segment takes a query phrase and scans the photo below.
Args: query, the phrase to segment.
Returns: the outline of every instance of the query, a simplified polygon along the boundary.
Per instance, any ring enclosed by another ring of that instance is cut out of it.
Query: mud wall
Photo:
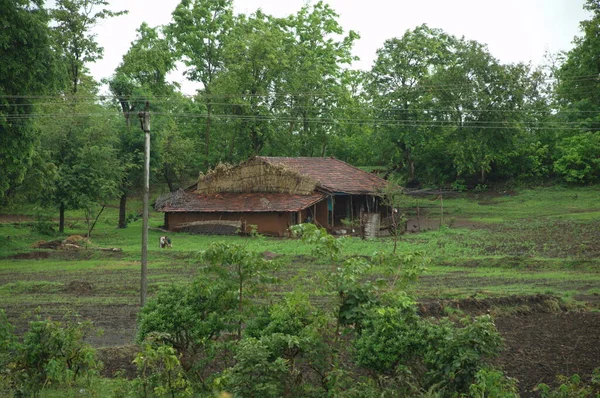
[[[278,236],[286,236],[291,220],[291,213],[283,212],[278,213],[274,212],[248,213],[199,213],[189,212],[187,213],[166,213],[166,225],[169,230],[175,231],[183,224],[196,221],[223,220],[232,221],[240,221],[246,224],[249,232],[250,230],[250,225],[256,225],[258,233],[267,235]]]

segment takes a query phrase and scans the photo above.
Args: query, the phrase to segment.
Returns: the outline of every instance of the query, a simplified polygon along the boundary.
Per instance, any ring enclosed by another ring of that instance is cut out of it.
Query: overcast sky
[[[579,22],[590,17],[589,13],[582,8],[585,0],[363,0],[326,0],[340,16],[339,20],[344,29],[357,31],[362,38],[354,45],[354,54],[361,58],[352,66],[361,69],[370,69],[378,49],[386,39],[402,36],[405,31],[424,23],[433,28],[440,28],[448,33],[487,44],[491,54],[504,63],[525,62],[542,63],[546,51],[554,52],[571,49],[574,36],[580,35]],[[97,79],[110,76],[136,36],[135,31],[143,21],[152,26],[167,24],[171,19],[171,13],[180,0],[110,0],[113,10],[128,9],[130,14],[103,22],[95,28],[99,44],[105,48],[104,58],[89,67],[93,75]],[[235,12],[249,14],[260,8],[266,13],[278,16],[285,16],[298,11],[304,4],[316,2],[301,0],[234,0]],[[187,84],[181,76],[173,76],[173,80],[183,83],[183,92],[193,94],[194,86]]]

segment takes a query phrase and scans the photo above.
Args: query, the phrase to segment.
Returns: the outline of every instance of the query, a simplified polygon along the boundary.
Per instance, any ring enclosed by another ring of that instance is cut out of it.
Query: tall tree
[[[564,179],[570,182],[587,183],[600,181],[600,158],[597,151],[600,145],[600,0],[587,0],[584,7],[592,13],[591,19],[582,21],[580,25],[583,36],[574,38],[574,49],[565,54],[566,59],[557,72],[558,83],[556,89],[557,104],[559,108],[558,118],[562,126],[568,127],[561,131],[558,140],[555,169]]]
[[[44,95],[52,94],[55,87],[59,86],[60,76],[57,70],[57,64],[49,25],[49,15],[45,8],[43,0],[0,0],[0,55],[1,62],[0,83],[0,171],[0,202],[5,200],[22,182],[31,161],[36,140],[36,132],[32,122],[36,99]]]
[[[329,138],[335,133],[337,127],[333,122],[340,110],[340,98],[347,94],[346,87],[343,83],[344,72],[356,58],[352,55],[352,46],[359,36],[354,30],[345,33],[338,20],[338,14],[326,3],[320,1],[315,4],[302,7],[300,11],[288,17],[285,22],[285,27],[292,35],[286,50],[288,69],[280,96],[284,101],[282,105],[289,108],[288,116],[292,119],[290,129],[298,139],[297,150],[299,155],[308,156],[325,156],[330,142]]]
[[[228,137],[227,160],[235,162],[248,157],[260,154],[273,140],[278,125],[275,105],[277,98],[277,91],[280,87],[284,71],[290,66],[285,53],[285,43],[287,36],[282,27],[281,21],[258,11],[250,16],[240,15],[236,19],[224,52],[224,67],[214,82],[213,93],[219,97],[219,104],[214,107],[225,116],[220,120],[219,127],[224,136]]]
[[[210,166],[211,148],[211,126],[213,105],[212,90],[212,84],[218,72],[222,69],[224,60],[224,45],[233,26],[233,0],[182,0],[173,13],[173,21],[167,28],[167,32],[178,54],[182,57],[184,62],[189,68],[186,73],[192,81],[201,82],[203,86],[202,91],[207,113],[206,122],[204,128],[204,165],[206,169]]]
[[[83,83],[87,82],[91,83],[83,90],[89,95],[95,89],[93,80],[88,78],[86,64],[100,59],[103,54],[103,49],[97,42],[95,36],[90,29],[104,19],[121,15],[127,11],[114,12],[104,8],[110,4],[105,0],[56,0],[56,7],[51,13],[54,23],[54,35],[57,45],[62,51],[61,55],[65,66],[68,83],[65,88],[65,93],[69,95],[68,99],[73,107],[73,113],[82,97],[77,95]],[[78,151],[78,147],[74,147],[70,144],[76,141],[74,137],[80,132],[75,125],[67,125],[65,139],[60,141],[63,146],[58,152],[61,157],[56,159],[60,170],[62,160],[73,158],[68,151]],[[57,193],[63,193],[67,196],[55,195],[59,209],[59,231],[64,232],[64,216],[68,201],[74,206],[74,202],[70,201],[66,190],[57,190]]]
[[[120,206],[118,228],[126,228],[126,210],[127,198],[131,188],[136,183],[141,183],[144,146],[144,137],[140,130],[137,120],[137,112],[143,109],[146,101],[150,101],[153,111],[168,109],[169,97],[174,94],[175,86],[167,82],[167,74],[175,68],[175,59],[172,55],[167,41],[159,28],[151,28],[144,22],[137,30],[138,35],[112,77],[108,81],[109,87],[116,101],[121,108],[125,124],[120,130],[118,146],[119,158],[125,171],[121,185]],[[157,150],[151,151],[154,160],[158,157]],[[153,139],[154,147],[158,147]]]
[[[127,13],[127,11],[112,11],[105,8],[99,9],[99,7],[107,7],[110,3],[105,0],[56,0],[56,8],[52,10],[51,14],[55,24],[54,30],[56,42],[63,51],[62,55],[65,63],[69,82],[68,93],[77,94],[82,75],[86,72],[86,64],[102,58],[104,49],[97,43],[95,35],[90,31],[99,21]]]
[[[377,111],[376,115],[379,120],[376,125],[378,132],[377,142],[383,158],[389,159],[391,169],[405,171],[409,181],[416,179],[417,174],[415,158],[419,156],[418,152],[427,146],[428,142],[436,133],[432,127],[444,121],[429,110],[438,107],[431,95],[431,82],[434,76],[452,57],[452,50],[457,40],[440,30],[423,25],[406,32],[402,37],[386,40],[383,47],[377,51],[377,58],[371,72],[370,92],[372,96],[372,103]]]
[[[87,99],[95,93],[82,90],[78,93],[79,101],[73,101],[62,98],[46,102],[41,108],[40,118],[37,122],[41,135],[40,157],[46,159],[46,167],[54,171],[50,186],[42,192],[42,202],[52,204],[58,203],[65,209],[84,209],[87,221],[91,220],[97,206],[117,197],[122,170],[115,147],[117,113]],[[61,224],[64,232],[64,217]]]

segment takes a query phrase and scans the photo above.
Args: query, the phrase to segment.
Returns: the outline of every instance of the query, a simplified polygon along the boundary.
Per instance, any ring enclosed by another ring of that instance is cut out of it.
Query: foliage
[[[161,342],[161,336],[155,333],[151,333],[146,337],[142,343],[142,349],[133,361],[137,369],[137,377],[134,381],[133,385],[133,389],[137,391],[137,395],[142,397],[153,396],[172,396],[185,397],[192,396],[193,392],[190,382],[186,378],[178,357],[177,352],[174,348]]]
[[[519,397],[516,380],[505,376],[501,371],[493,369],[482,369],[477,372],[475,376],[475,382],[469,386],[469,396],[475,398],[483,398],[487,397],[492,398],[517,398]]]
[[[0,25],[4,27],[0,33],[0,57],[2,61],[2,70],[0,74],[0,170],[0,201],[5,202],[6,196],[12,194],[16,188],[22,184],[28,169],[38,154],[34,151],[37,133],[32,121],[32,116],[36,111],[36,100],[28,97],[53,94],[59,85],[58,60],[54,52],[49,23],[50,17],[41,0],[1,0],[0,5],[1,12]]]
[[[457,327],[448,321],[436,324],[432,321],[421,319],[417,314],[413,303],[406,298],[394,307],[375,307],[364,321],[364,325],[354,344],[357,364],[388,376],[412,375],[426,389],[435,386],[449,392],[467,392],[474,381],[477,373],[487,361],[499,354],[501,340],[490,317],[486,316],[477,318],[473,321],[463,320],[464,327]]]
[[[587,398],[598,392],[598,388],[600,387],[600,368],[596,368],[593,372],[591,382],[590,384],[584,383],[579,375],[575,374],[569,377],[561,375],[557,376],[557,380],[560,385],[554,389],[543,383],[538,385],[536,388],[542,398]]]
[[[99,46],[91,30],[96,24],[105,19],[125,14],[128,11],[120,11],[116,12],[103,8],[99,10],[98,7],[106,7],[110,4],[105,0],[57,0],[55,9],[51,11],[52,17],[55,24],[53,28],[57,47],[61,51],[69,82],[67,90],[70,94],[76,94],[82,81],[82,76],[86,71],[86,64],[102,58],[103,48]]]
[[[218,275],[222,281],[229,284],[231,290],[236,291],[238,308],[238,337],[241,338],[243,322],[248,315],[248,311],[249,297],[261,291],[262,284],[274,281],[271,275],[271,271],[275,269],[276,265],[273,261],[264,259],[260,253],[251,251],[240,245],[217,242],[210,245],[208,249],[201,254],[201,258],[213,267],[210,270]]]
[[[239,342],[235,357],[236,363],[233,367],[226,370],[223,374],[221,378],[217,380],[217,388],[226,390],[231,392],[237,396],[246,397],[281,397],[284,389],[283,382],[288,371],[288,366],[284,358],[274,356],[269,346],[263,339],[247,338]]]
[[[554,166],[555,171],[564,178],[564,180],[570,183],[597,183],[600,179],[600,159],[594,155],[600,152],[600,131],[596,132],[587,132],[579,134],[563,139],[557,146],[557,151],[556,160]]]
[[[97,360],[95,350],[84,340],[93,329],[92,323],[88,321],[82,322],[75,316],[66,315],[64,321],[54,321],[50,319],[38,319],[29,323],[29,328],[19,340],[13,333],[13,327],[8,323],[4,312],[0,310],[0,387],[17,394],[36,395],[41,390],[51,385],[61,386],[69,389],[82,379],[88,386],[94,378],[98,376],[102,363]]]
[[[231,328],[232,312],[236,305],[236,300],[229,287],[221,283],[216,283],[203,277],[198,277],[190,285],[173,285],[159,290],[156,296],[151,298],[140,312],[138,318],[138,330],[137,341],[142,342],[154,333],[160,333],[162,339],[186,357],[184,367],[192,366],[188,361],[192,360],[196,353],[210,350],[210,344],[224,332]]]
[[[311,245],[314,255],[327,257],[330,261],[335,262],[339,260],[340,258],[344,242],[343,238],[336,238],[330,234],[323,228],[310,223],[305,223],[292,226],[290,229],[293,237],[300,238],[302,241]]]

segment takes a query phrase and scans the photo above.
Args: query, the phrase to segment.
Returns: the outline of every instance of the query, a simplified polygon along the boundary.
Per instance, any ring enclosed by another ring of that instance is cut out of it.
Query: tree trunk
[[[485,177],[486,179],[485,172],[485,167],[483,166],[481,166],[480,183],[485,183]]]
[[[65,215],[65,207],[64,203],[60,203],[59,210],[59,231],[60,233],[64,233]]]
[[[87,235],[87,237],[90,237],[93,230],[96,224],[98,219],[107,205],[103,204],[101,209],[97,215],[93,223],[89,229]]]
[[[173,182],[169,175],[169,164],[167,163],[166,162],[163,166],[163,173],[165,178],[165,182],[167,183],[169,190],[169,192],[174,192],[174,189]]]
[[[212,106],[209,99],[207,103],[207,115],[205,131],[205,169],[208,170],[210,165],[209,158],[210,140],[211,120]]]
[[[123,229],[127,227],[126,212],[127,195],[124,191],[120,197],[119,210],[119,214],[118,227],[119,229]]]

